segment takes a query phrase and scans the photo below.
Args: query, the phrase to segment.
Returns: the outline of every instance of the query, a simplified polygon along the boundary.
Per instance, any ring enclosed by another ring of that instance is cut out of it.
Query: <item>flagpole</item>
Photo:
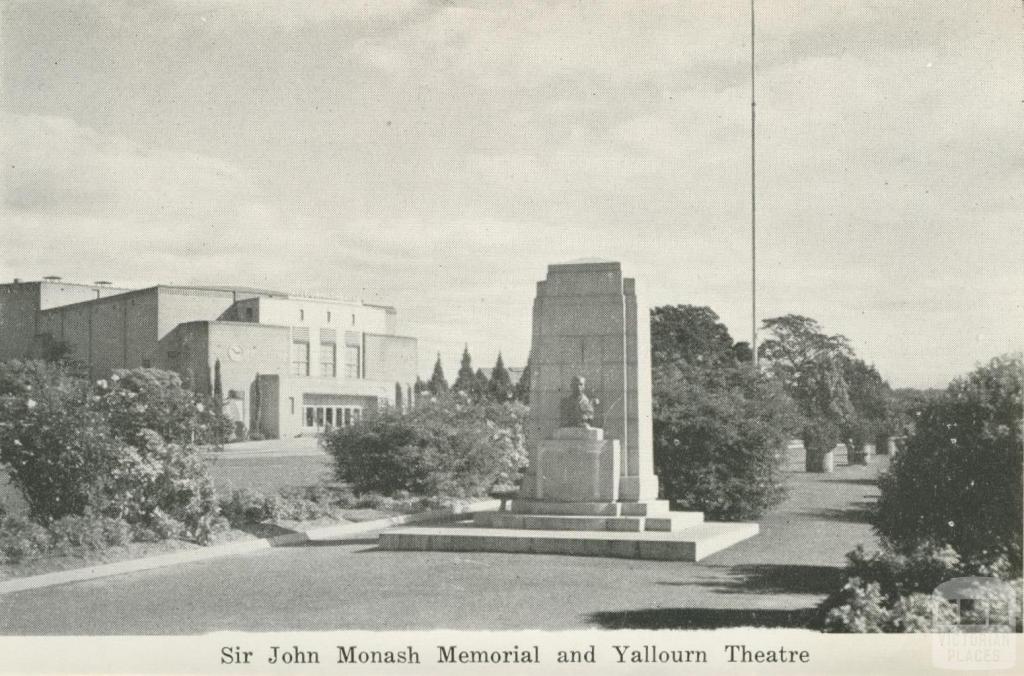
[[[752,335],[751,347],[755,368],[758,363],[757,328],[757,276],[756,253],[756,140],[755,132],[756,116],[755,77],[755,0],[750,1],[750,12],[751,52],[750,56],[751,74],[751,325]]]

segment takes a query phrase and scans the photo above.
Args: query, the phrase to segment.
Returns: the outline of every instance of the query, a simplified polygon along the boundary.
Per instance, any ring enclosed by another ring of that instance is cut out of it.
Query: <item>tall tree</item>
[[[677,363],[681,360],[692,366],[710,367],[734,365],[737,361],[733,341],[728,330],[714,311],[709,308],[689,305],[658,306],[651,311],[651,329],[652,363],[656,365],[663,363]]]
[[[495,365],[492,371],[489,386],[490,397],[498,401],[506,401],[513,397],[513,387],[509,373],[504,364],[501,352],[499,352]]]
[[[222,414],[224,400],[223,391],[221,371],[221,363],[218,357],[215,361],[214,367],[213,390],[213,404],[214,412],[218,415]]]
[[[482,368],[477,370],[474,376],[474,386],[472,391],[470,394],[473,399],[477,400],[486,399],[489,395],[489,380]]]
[[[525,404],[529,404],[532,378],[532,370],[531,359],[528,358],[526,366],[515,386],[514,391],[515,399]]]
[[[854,416],[850,436],[857,445],[873,441],[882,433],[891,434],[899,427],[896,419],[893,393],[888,383],[884,381],[876,368],[860,359],[855,358],[845,362],[844,375],[847,382],[850,401],[854,411]]]
[[[443,368],[441,362],[440,354],[438,353],[437,357],[431,378],[427,385],[427,390],[434,396],[439,396],[448,392],[449,386],[444,374]]]
[[[460,366],[455,383],[453,384],[452,389],[472,396],[477,389],[476,374],[472,366],[472,362],[467,343],[464,349]]]
[[[779,451],[797,428],[795,407],[778,386],[737,358],[730,332],[710,308],[679,305],[655,308],[651,313],[654,462],[666,497],[682,508],[704,511],[716,519],[753,518],[782,499],[784,494]]]
[[[803,433],[805,445],[813,456],[821,456],[841,440],[849,438],[855,411],[849,395],[849,385],[846,379],[846,366],[855,357],[845,336],[826,334],[815,320],[803,316],[791,314],[765,320],[763,329],[769,337],[759,346],[759,355],[768,371],[798,405],[807,421]]]
[[[413,387],[414,394],[418,396],[428,391],[428,387],[427,383],[423,381],[421,377],[417,375],[416,381]]]
[[[395,406],[398,411],[403,411],[403,390],[402,386],[400,382],[395,382]]]

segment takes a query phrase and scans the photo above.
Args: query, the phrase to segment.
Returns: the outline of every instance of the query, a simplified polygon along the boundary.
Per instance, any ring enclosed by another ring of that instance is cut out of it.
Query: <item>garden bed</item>
[[[134,542],[121,546],[115,546],[96,551],[84,551],[68,553],[56,553],[35,557],[17,562],[0,564],[0,581],[10,579],[83,568],[99,565],[143,558],[183,551],[203,549],[207,547],[240,541],[257,539],[253,534],[241,530],[234,529],[218,534],[207,546],[178,539],[172,539],[156,542]]]

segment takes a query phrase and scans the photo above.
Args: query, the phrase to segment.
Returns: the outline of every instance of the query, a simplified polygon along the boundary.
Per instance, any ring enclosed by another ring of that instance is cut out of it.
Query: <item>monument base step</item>
[[[520,514],[583,516],[664,516],[670,513],[669,500],[652,500],[641,502],[563,502],[540,500],[512,499],[510,512]]]
[[[478,512],[473,515],[473,526],[492,528],[536,530],[605,531],[631,532],[650,531],[675,532],[704,522],[703,512],[667,512],[653,516],[592,516],[522,513],[498,511],[499,512]]]
[[[660,532],[568,531],[560,530],[546,531],[475,527],[467,523],[445,527],[406,527],[383,531],[379,537],[379,548],[386,550],[526,553],[685,561],[694,562],[757,534],[759,529],[757,523],[728,523],[706,522],[675,532]]]

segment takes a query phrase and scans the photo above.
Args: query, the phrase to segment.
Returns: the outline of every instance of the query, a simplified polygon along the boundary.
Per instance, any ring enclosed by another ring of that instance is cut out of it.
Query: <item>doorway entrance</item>
[[[306,405],[304,409],[303,425],[305,429],[318,431],[336,427],[351,427],[362,420],[362,406],[318,406]]]

